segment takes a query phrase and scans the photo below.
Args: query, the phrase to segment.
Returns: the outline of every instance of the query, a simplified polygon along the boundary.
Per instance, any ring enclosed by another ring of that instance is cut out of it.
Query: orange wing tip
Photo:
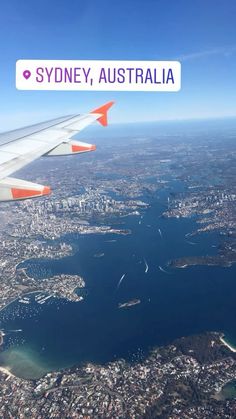
[[[90,112],[90,113],[95,114],[101,114],[101,115],[97,120],[99,121],[101,125],[106,126],[108,125],[107,114],[108,111],[114,103],[114,101],[110,101],[102,106]]]
[[[47,186],[46,186],[41,190],[35,190],[25,189],[11,188],[11,191],[13,199],[23,199],[27,198],[40,196],[43,195],[47,195],[51,193],[51,188]]]
[[[73,153],[77,153],[91,151],[95,151],[96,149],[96,145],[85,146],[77,145],[72,145],[72,151]]]
[[[52,192],[50,187],[48,186],[46,186],[43,188],[42,195],[47,195],[51,193]]]

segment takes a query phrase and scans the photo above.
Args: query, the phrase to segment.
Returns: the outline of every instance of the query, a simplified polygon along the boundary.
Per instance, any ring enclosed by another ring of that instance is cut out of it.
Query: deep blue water
[[[132,229],[132,235],[86,235],[75,238],[79,251],[72,256],[58,260],[38,260],[28,263],[28,269],[43,270],[54,275],[59,273],[80,274],[85,280],[88,294],[82,302],[71,303],[60,300],[50,300],[39,308],[37,303],[26,306],[15,303],[7,309],[9,314],[1,326],[7,329],[23,329],[22,333],[15,338],[12,334],[10,339],[6,338],[6,343],[11,344],[10,350],[16,348],[21,352],[30,353],[30,359],[47,369],[59,368],[86,361],[99,362],[107,362],[119,357],[131,359],[133,354],[140,348],[144,353],[152,346],[169,343],[175,338],[208,330],[223,331],[232,340],[236,340],[236,307],[235,303],[236,287],[236,267],[229,268],[211,267],[192,267],[185,269],[172,269],[164,267],[170,259],[187,255],[213,254],[218,250],[211,246],[219,243],[218,234],[204,234],[190,239],[195,245],[190,245],[184,236],[196,228],[195,219],[165,219],[160,217],[166,198],[167,190],[159,191],[157,198],[151,201],[150,208],[142,212],[143,218],[132,216],[120,219],[122,225],[117,221],[117,227]],[[141,303],[128,309],[118,309],[118,303],[139,297]],[[17,358],[12,361],[5,360],[3,352],[1,362],[11,364],[16,370]],[[126,275],[118,290],[117,285],[124,272]],[[144,258],[150,267],[145,274]],[[159,265],[165,268],[168,273],[160,272]],[[104,253],[103,257],[93,257],[98,253]],[[159,227],[162,232],[162,238],[159,233]],[[30,317],[29,312],[35,313]]]

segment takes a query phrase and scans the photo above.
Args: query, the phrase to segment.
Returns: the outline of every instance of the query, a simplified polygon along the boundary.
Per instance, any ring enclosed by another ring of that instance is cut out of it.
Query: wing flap
[[[37,147],[39,150],[42,146],[42,143],[43,142],[32,139],[32,137],[27,138],[29,139],[23,139],[14,143],[14,153],[16,155],[20,155],[25,154],[25,150],[29,151],[28,152],[37,150]],[[6,144],[0,148],[1,152],[7,152],[9,155],[9,151],[11,151],[13,148],[11,142],[10,144]],[[10,154],[14,154],[12,153],[10,153]]]
[[[60,138],[59,140],[55,140],[49,144],[47,143],[41,143],[40,147],[36,146],[31,150],[25,151],[24,147],[21,154],[9,153],[1,153],[9,156],[6,157],[4,162],[0,162],[0,179],[4,179],[6,177],[19,170],[32,161],[40,157],[45,154],[49,151],[54,148],[62,142]],[[0,149],[1,152],[1,146]]]
[[[29,136],[33,134],[44,130],[50,128],[57,126],[63,122],[68,121],[75,117],[74,115],[69,115],[66,117],[62,117],[41,123],[36,124],[26,127],[6,132],[0,134],[0,145],[3,144],[15,141]]]
[[[15,159],[18,155],[15,153],[3,151],[1,149],[0,158],[0,167],[4,164],[5,164],[13,159]]]
[[[62,140],[68,136],[68,133],[63,128],[61,129],[55,129],[45,130],[38,133],[33,134],[28,137],[27,138],[31,140],[38,141],[41,143],[48,144],[50,144],[56,140]]]

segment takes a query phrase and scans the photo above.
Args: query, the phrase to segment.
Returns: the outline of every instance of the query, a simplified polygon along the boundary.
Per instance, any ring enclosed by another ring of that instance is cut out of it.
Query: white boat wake
[[[126,275],[125,272],[121,277],[117,285],[117,288],[118,290],[123,280]]]
[[[166,270],[161,266],[159,264],[158,268],[163,272],[170,275],[172,273]]]
[[[143,258],[145,265],[145,273],[147,273],[149,269],[149,267],[145,258]]]
[[[162,232],[160,228],[158,228],[158,231],[161,238],[163,238]]]

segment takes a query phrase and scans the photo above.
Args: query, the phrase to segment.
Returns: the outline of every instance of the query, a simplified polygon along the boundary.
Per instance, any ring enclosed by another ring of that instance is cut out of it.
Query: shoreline
[[[9,369],[6,367],[4,367],[0,366],[0,372],[1,372],[7,375],[8,376],[7,378],[8,380],[8,377],[12,377],[17,378],[14,374],[11,373],[10,369]]]
[[[0,334],[0,346],[2,346],[4,341],[3,337],[4,335],[3,331],[1,329]]]
[[[220,336],[220,341],[233,352],[236,353],[236,347],[235,347],[229,343],[225,340],[224,336]]]

